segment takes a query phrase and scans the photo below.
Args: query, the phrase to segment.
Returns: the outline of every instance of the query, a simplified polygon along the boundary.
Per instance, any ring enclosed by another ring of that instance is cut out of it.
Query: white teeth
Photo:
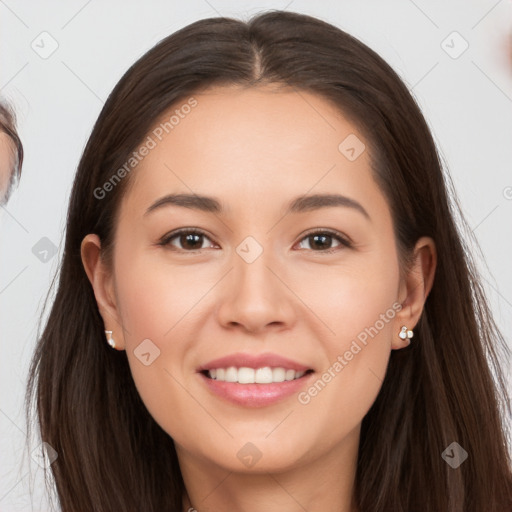
[[[286,369],[282,367],[263,367],[256,369],[245,367],[238,368],[234,367],[222,368],[212,369],[208,371],[209,377],[215,380],[230,382],[237,382],[241,384],[249,384],[253,383],[264,384],[277,382],[290,381],[301,377],[306,373],[303,371],[296,371],[292,369]]]
[[[226,369],[225,376],[225,381],[228,382],[237,382],[238,380],[238,372],[236,368],[234,367],[230,367]]]
[[[239,369],[238,370],[238,382],[243,384],[254,383],[255,381],[255,370],[251,368],[243,367]]]
[[[273,378],[272,369],[269,367],[264,367],[262,368],[258,368],[255,372],[255,383],[265,384],[267,383],[271,383],[273,382]]]
[[[272,368],[272,378],[273,382],[283,382],[285,379],[286,372],[284,368],[280,367],[276,368]]]

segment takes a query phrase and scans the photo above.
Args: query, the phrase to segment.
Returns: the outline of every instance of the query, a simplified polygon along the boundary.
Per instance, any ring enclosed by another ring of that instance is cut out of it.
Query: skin
[[[82,260],[97,300],[99,310],[118,347],[126,350],[135,384],[148,410],[161,427],[174,439],[187,491],[183,505],[200,511],[356,511],[352,498],[361,422],[380,392],[391,350],[403,349],[411,342],[398,336],[402,324],[413,330],[419,319],[434,278],[436,255],[434,240],[423,236],[416,244],[414,266],[409,274],[401,280],[389,206],[371,175],[368,150],[351,163],[337,148],[350,133],[365,141],[355,127],[329,103],[315,95],[268,87],[243,90],[231,87],[214,88],[194,96],[199,104],[143,159],[130,178],[135,181],[123,199],[115,237],[113,268],[108,269],[100,257],[101,242],[95,233],[87,235],[82,242]],[[211,393],[196,372],[198,365],[235,352],[273,352],[305,364],[316,371],[308,387],[348,349],[354,339],[396,303],[404,306],[307,405],[299,403],[297,394],[270,406],[251,408],[232,404]],[[331,207],[283,216],[286,204],[298,195],[337,192],[358,201],[371,216],[371,222],[352,207]],[[168,205],[144,217],[145,210],[165,193],[191,193],[217,196],[227,207],[223,215]],[[210,234],[197,242],[202,251],[190,249],[184,238],[176,237],[168,247],[156,245],[161,237],[181,227],[198,227]],[[337,230],[354,242],[353,248],[344,247],[336,240],[316,243],[304,233],[312,228]],[[264,251],[253,263],[247,263],[235,250],[247,236],[254,236]],[[133,352],[147,337],[162,351],[150,366],[144,366]],[[249,441],[263,454],[251,469],[243,465],[236,454]]]
[[[11,175],[14,168],[14,150],[12,140],[6,133],[0,132],[0,203],[6,195]]]

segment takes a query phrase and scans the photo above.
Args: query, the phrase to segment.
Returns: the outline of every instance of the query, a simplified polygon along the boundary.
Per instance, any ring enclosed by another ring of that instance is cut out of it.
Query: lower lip
[[[259,384],[244,384],[214,380],[201,373],[199,375],[211,391],[217,395],[235,404],[247,407],[261,407],[274,404],[300,391],[310,379],[314,372],[311,372],[291,381],[284,381],[279,383]]]

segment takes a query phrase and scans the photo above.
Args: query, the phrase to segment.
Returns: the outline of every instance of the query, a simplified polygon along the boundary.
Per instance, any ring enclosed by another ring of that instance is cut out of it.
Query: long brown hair
[[[372,158],[372,172],[390,205],[401,266],[406,269],[415,242],[424,235],[435,239],[438,261],[434,283],[415,331],[414,343],[405,349],[392,351],[388,370],[379,395],[362,423],[355,489],[357,506],[363,512],[456,512],[512,510],[512,475],[507,424],[512,414],[501,362],[510,356],[506,344],[493,319],[464,235],[471,236],[423,115],[403,82],[384,60],[354,37],[323,21],[297,13],[270,11],[245,22],[225,17],[200,20],[165,38],[129,68],[111,93],[100,114],[79,163],[69,204],[64,253],[55,298],[32,360],[26,398],[28,424],[34,395],[42,440],[54,448],[59,456],[50,466],[63,512],[180,511],[184,486],[172,438],[160,428],[147,411],[135,387],[125,352],[114,351],[105,343],[104,326],[79,254],[82,239],[90,232],[100,236],[105,257],[110,252],[120,204],[131,176],[126,176],[100,200],[95,194],[143,141],[156,120],[173,105],[210,86],[235,84],[245,88],[270,83],[314,93],[331,102],[365,134]],[[468,459],[454,469],[440,455],[455,440],[468,454]]]

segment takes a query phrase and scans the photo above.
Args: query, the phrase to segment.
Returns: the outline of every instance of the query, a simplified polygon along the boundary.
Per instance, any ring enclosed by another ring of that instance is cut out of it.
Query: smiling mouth
[[[281,367],[265,367],[257,368],[241,367],[239,368],[233,366],[225,368],[219,368],[201,371],[201,373],[210,379],[218,381],[242,384],[270,384],[296,380],[301,378],[305,375],[312,373],[312,368],[305,371],[298,371]]]

